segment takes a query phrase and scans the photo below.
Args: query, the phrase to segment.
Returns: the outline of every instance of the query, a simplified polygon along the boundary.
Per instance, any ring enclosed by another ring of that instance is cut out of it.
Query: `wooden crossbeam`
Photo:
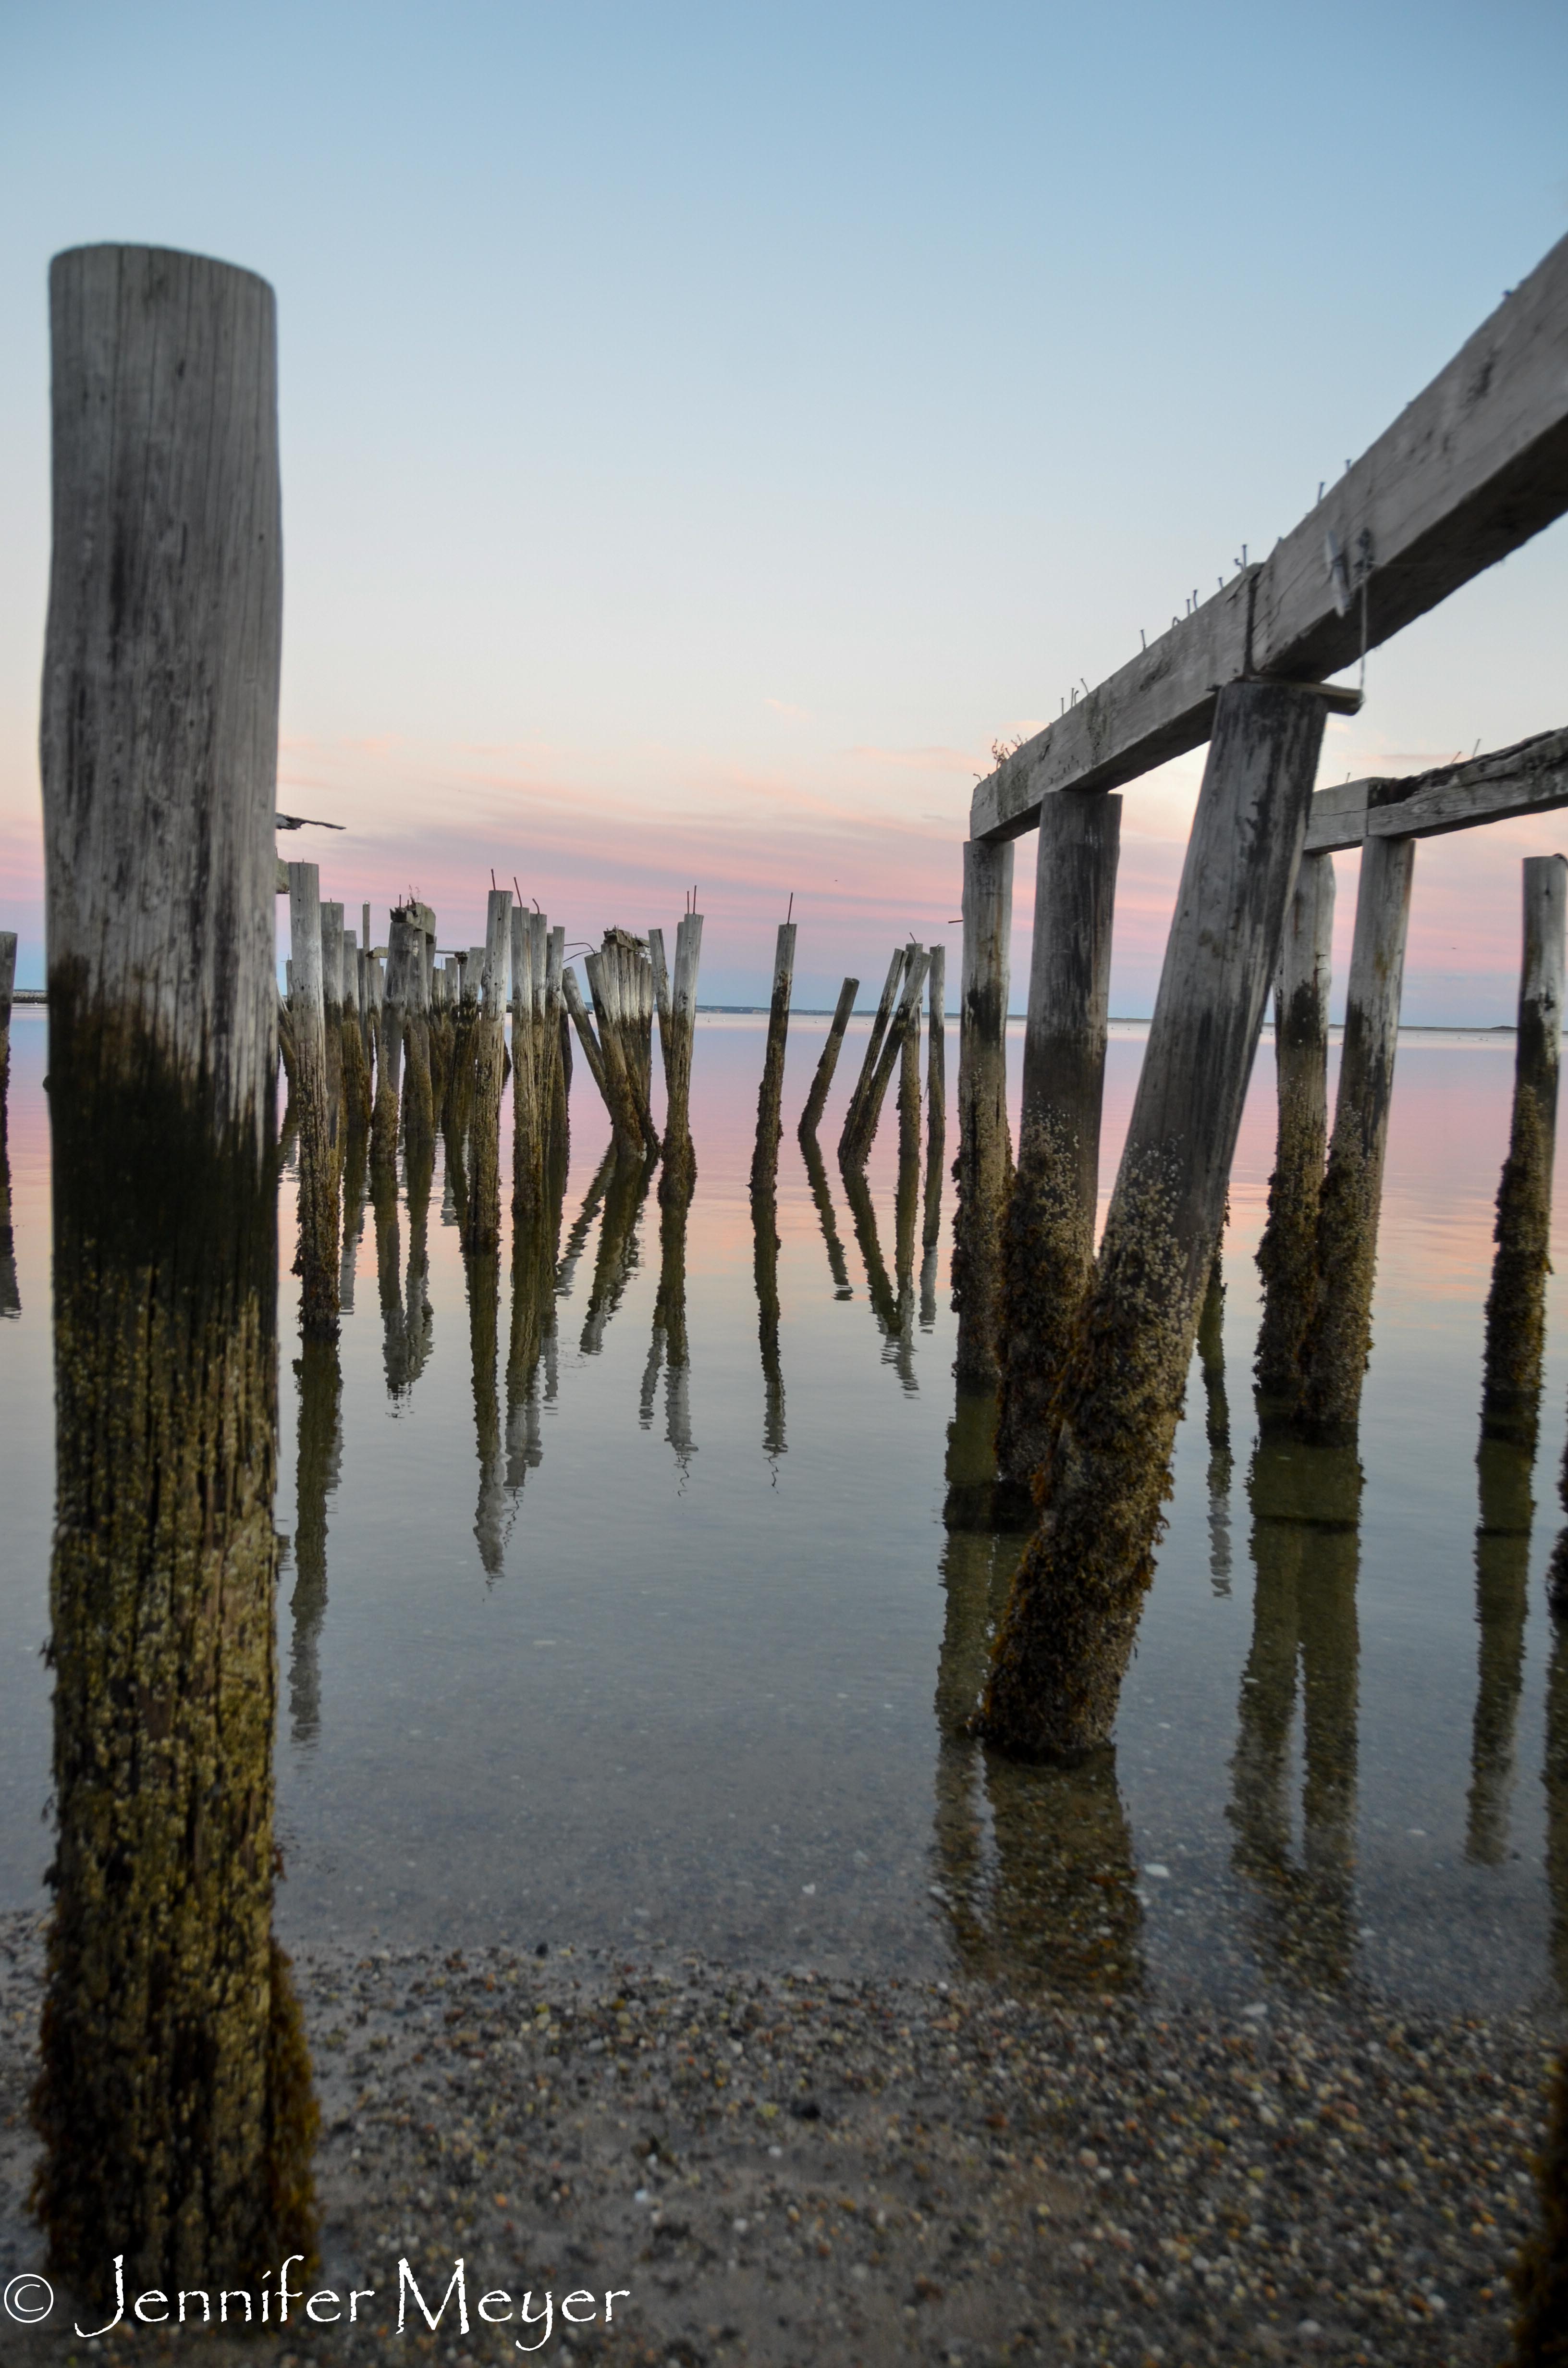
[[[971,837],[1003,841],[1037,826],[1041,798],[1061,790],[1110,790],[1209,739],[1220,684],[1254,674],[1297,681],[1319,680],[1354,663],[1362,648],[1361,555],[1371,562],[1366,583],[1366,646],[1377,646],[1568,510],[1568,238],[1563,239],[1264,563],[1250,567],[1007,758],[976,788],[971,803]],[[1333,552],[1343,557],[1337,583],[1329,564]]]
[[[1477,758],[1401,780],[1372,778],[1319,791],[1312,800],[1304,852],[1317,854],[1358,848],[1372,837],[1429,837],[1568,805],[1568,730],[1549,733]]]

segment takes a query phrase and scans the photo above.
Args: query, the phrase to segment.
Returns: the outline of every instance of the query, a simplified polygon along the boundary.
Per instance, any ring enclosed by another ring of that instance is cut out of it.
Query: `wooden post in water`
[[[1391,1104],[1415,841],[1374,836],[1363,847],[1334,1128],[1318,1212],[1316,1307],[1302,1345],[1294,1419],[1303,1434],[1325,1440],[1351,1439],[1356,1431],[1363,1381],[1369,1357],[1370,1324],[1381,1185]]]
[[[53,548],[40,734],[45,837],[52,1173],[57,1500],[51,1579],[55,1892],[34,2117],[44,2144],[33,2197],[56,2275],[96,2308],[121,2255],[130,2291],[253,2283],[256,2265],[314,2250],[310,2066],[286,1961],[273,1941],[278,1249],[274,813],[281,597],[273,292],[250,272],[187,254],[102,245],[59,256],[51,267]]]
[[[424,907],[411,904],[393,926],[401,928],[403,951],[402,1027],[403,1066],[401,1124],[406,1153],[423,1161],[433,1150],[435,1135],[434,1082],[431,1065],[428,946]]]
[[[852,1129],[846,1126],[847,1143],[841,1143],[841,1166],[866,1166],[894,1067],[903,1063],[912,1030],[918,1037],[920,1001],[930,957],[925,949],[911,946],[905,959],[896,1010],[884,1040],[875,1074],[861,1103]],[[915,1091],[918,1094],[918,1066],[914,1069]]]
[[[781,1136],[781,1101],[797,926],[790,920],[778,927],[762,1080],[759,1088],[757,1123],[751,1173],[752,1192],[771,1192],[776,1183],[778,1144]]]
[[[847,977],[843,982],[825,1042],[797,1130],[800,1141],[815,1136],[835,1075],[847,1023],[852,1012],[859,984],[858,978]]]
[[[347,1122],[349,1133],[362,1134],[369,1126],[371,1111],[369,1070],[366,1059],[360,1005],[360,958],[355,931],[342,931],[342,1061]]]
[[[492,890],[488,897],[486,941],[483,962],[482,1003],[476,1031],[475,1082],[472,1123],[470,1189],[463,1247],[472,1254],[489,1254],[498,1249],[501,1222],[499,1135],[505,1040],[505,1013],[510,932],[511,890]]]
[[[1564,984],[1564,919],[1568,859],[1556,854],[1523,860],[1523,952],[1517,1010],[1516,1072],[1510,1142],[1497,1196],[1494,1238],[1496,1247],[1486,1311],[1483,1435],[1535,1449],[1544,1345],[1545,1281],[1550,1269],[1550,1230]]]
[[[377,963],[380,1018],[371,1144],[371,1178],[382,1185],[395,1178],[402,1094],[403,1015],[410,988],[408,972],[411,956],[401,920],[390,921],[385,971]]]
[[[535,1204],[542,1178],[537,1089],[533,975],[533,940],[528,908],[517,903],[509,909],[513,1078],[513,1160],[512,1201],[514,1212],[525,1212]]]
[[[926,1161],[924,1193],[923,1247],[928,1252],[934,1249],[939,1235],[941,1177],[945,1155],[946,1113],[945,984],[945,946],[938,944],[929,948],[930,964],[927,975],[927,1004],[929,1019],[926,1098]]]
[[[11,1009],[13,997],[17,938],[15,932],[0,932],[0,1319],[19,1315],[21,1304],[15,1261],[8,1150],[8,1081]]]
[[[900,947],[892,957],[858,1075],[846,1109],[838,1144],[838,1156],[841,1164],[851,1156],[850,1147],[855,1139],[863,1106],[876,1076],[884,1042],[905,967],[908,950]]]
[[[1191,1357],[1199,1306],[1220,1235],[1234,1141],[1305,831],[1326,703],[1318,686],[1240,680],[1222,687],[1131,1124],[1099,1255],[1054,1406],[1040,1482],[1041,1525],[1027,1545],[996,1639],[977,1731],[1020,1758],[1073,1758],[1108,1740],[1150,1575],[1175,1431]]]
[[[338,1230],[336,1114],[331,1101],[326,1059],[318,866],[301,862],[289,865],[291,943],[290,1022],[296,1050],[291,1098],[299,1130],[299,1269],[301,1279],[301,1324],[306,1335],[317,1338],[335,1338],[338,1323]]]
[[[0,932],[0,1090],[8,1073],[11,1017],[13,1005],[17,939],[16,932]]]
[[[1049,1408],[1062,1374],[1093,1266],[1114,905],[1121,803],[1116,794],[1063,792],[1043,801],[1037,854],[1036,891],[1017,1162],[1004,1224],[997,1456],[998,1498],[1017,1513],[1032,1505],[1028,1486],[1047,1450]]]
[[[1267,1220],[1256,1257],[1264,1285],[1264,1306],[1255,1364],[1256,1385],[1266,1411],[1292,1406],[1299,1383],[1299,1357],[1314,1309],[1317,1281],[1316,1233],[1327,1135],[1327,1073],[1335,888],[1332,857],[1303,853],[1287,919],[1274,993],[1278,1122],[1276,1163],[1269,1183]]]
[[[1014,844],[970,840],[964,845],[962,962],[958,1086],[959,1144],[954,1168],[956,1194],[951,1275],[953,1304],[959,1317],[955,1373],[961,1387],[994,1388],[1000,1374],[1000,1310],[1002,1231],[1012,1167],[1007,1119],[1006,1042],[1014,860]]]
[[[677,926],[675,965],[671,994],[671,1032],[666,1061],[666,1110],[663,1168],[659,1189],[661,1205],[689,1202],[695,1185],[696,1165],[689,1119],[689,1099],[694,1052],[695,1019],[703,923],[703,916],[694,913],[685,916]]]

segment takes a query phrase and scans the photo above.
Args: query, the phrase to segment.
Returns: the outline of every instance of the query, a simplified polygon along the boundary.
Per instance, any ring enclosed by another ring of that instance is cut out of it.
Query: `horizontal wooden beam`
[[[1312,800],[1304,853],[1327,853],[1361,847],[1370,837],[1429,837],[1568,805],[1568,730],[1545,734],[1495,753],[1402,780],[1373,778],[1324,789]]]
[[[1004,841],[1037,825],[1041,798],[1061,790],[1111,790],[1209,738],[1218,686],[1250,673],[1299,681],[1320,680],[1356,662],[1362,647],[1361,558],[1371,563],[1365,583],[1366,646],[1377,646],[1568,510],[1568,238],[1563,239],[1264,563],[1247,569],[1003,762],[973,791],[971,837]],[[1337,580],[1329,564],[1334,552],[1344,562]]]

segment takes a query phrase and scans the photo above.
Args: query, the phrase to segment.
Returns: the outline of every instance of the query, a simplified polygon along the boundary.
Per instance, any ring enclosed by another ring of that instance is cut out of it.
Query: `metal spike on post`
[[[843,981],[824,1045],[797,1130],[801,1141],[815,1136],[836,1069],[844,1038],[859,985],[858,978],[847,977]]]
[[[57,256],[51,267],[53,549],[40,731],[46,872],[58,1491],[51,1578],[54,1748],[53,1905],[34,2120],[44,2145],[33,2195],[55,2275],[97,2301],[117,2254],[134,2288],[224,2284],[316,2241],[310,2166],[314,2114],[302,2021],[271,1929],[275,1876],[277,1307],[275,798],[281,604],[274,296],[254,274],[199,256],[108,245]],[[312,877],[306,929],[320,965],[319,910]]]

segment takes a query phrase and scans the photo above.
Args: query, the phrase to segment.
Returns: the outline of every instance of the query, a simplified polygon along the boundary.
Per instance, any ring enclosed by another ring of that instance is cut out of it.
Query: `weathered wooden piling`
[[[341,932],[342,1068],[347,1124],[349,1134],[363,1133],[369,1125],[371,1111],[370,1075],[366,1056],[360,1002],[361,961],[355,931]]]
[[[289,864],[292,971],[290,1014],[296,1057],[290,1097],[299,1130],[299,1202],[297,1265],[301,1280],[301,1326],[307,1336],[335,1338],[337,1326],[338,1190],[337,1113],[331,1098],[327,1067],[318,867],[312,863]]]
[[[1042,1522],[1025,1551],[997,1640],[977,1726],[987,1738],[1022,1757],[1074,1757],[1107,1740],[1133,1642],[1169,1480],[1169,1457],[1193,1345],[1199,1299],[1219,1239],[1233,1145],[1306,825],[1326,704],[1317,686],[1241,680],[1222,687],[1131,1124],[1096,1266],[1055,1403],[1040,1488]]]
[[[797,927],[789,920],[778,927],[762,1079],[759,1087],[756,1130],[751,1171],[752,1193],[771,1192],[776,1185],[778,1144],[781,1137],[781,1102]]]
[[[469,1192],[462,1246],[472,1255],[487,1255],[498,1249],[501,1222],[499,1133],[505,1043],[505,1016],[510,939],[511,891],[492,890],[488,898],[486,942],[483,963],[481,1008],[475,1031],[475,1085],[471,1123]]]
[[[17,940],[15,932],[0,932],[0,1319],[14,1317],[20,1314],[21,1305],[16,1265],[11,1205],[11,1185],[8,1151],[8,1105],[9,1037]]]
[[[838,1156],[841,1165],[850,1155],[849,1148],[855,1138],[862,1108],[877,1073],[884,1042],[904,972],[908,951],[902,946],[893,952],[869,1033],[860,1069],[846,1111],[838,1144]]]
[[[1369,837],[1363,849],[1333,1134],[1319,1205],[1316,1248],[1317,1290],[1314,1312],[1301,1349],[1293,1420],[1303,1434],[1325,1440],[1354,1436],[1370,1348],[1371,1314],[1381,1187],[1391,1104],[1415,842],[1411,838]]]
[[[898,1108],[901,1168],[912,1159],[918,1167],[921,1104],[921,1000],[917,993],[912,1010],[905,1018],[901,1033]],[[922,993],[930,963],[930,952],[923,949],[920,965]]]
[[[666,1090],[666,1113],[659,1196],[664,1206],[675,1199],[689,1201],[695,1185],[696,1165],[690,1127],[689,1108],[703,916],[691,912],[677,926],[675,965],[671,994],[670,1034],[666,1044],[661,1029]]]
[[[939,1236],[941,1181],[945,1156],[946,1124],[945,962],[945,947],[939,944],[930,947],[926,988],[928,1020],[926,1093],[926,1160],[924,1194],[923,1245],[927,1253],[935,1247]]]
[[[644,1117],[636,1070],[633,1032],[623,999],[619,949],[608,939],[598,953],[585,956],[585,964],[597,1024],[597,1048],[604,1091],[619,1150],[623,1157],[639,1160],[653,1144],[651,1116]]]
[[[1276,1162],[1269,1182],[1267,1218],[1256,1257],[1265,1292],[1255,1367],[1256,1384],[1266,1412],[1290,1409],[1298,1388],[1300,1353],[1314,1312],[1317,1281],[1317,1226],[1327,1138],[1327,1076],[1335,885],[1332,857],[1303,853],[1287,918],[1274,994],[1278,1119]]]
[[[800,1141],[814,1138],[831,1088],[848,1020],[852,1014],[859,982],[856,977],[845,977],[824,1044],[797,1130]]]
[[[1515,1086],[1509,1148],[1498,1190],[1494,1229],[1495,1253],[1486,1309],[1483,1423],[1484,1435],[1534,1450],[1538,1431],[1545,1326],[1545,1281],[1550,1269],[1550,1231],[1564,984],[1564,916],[1568,887],[1568,858],[1553,855],[1523,860],[1523,952],[1517,1008]]]
[[[52,263],[53,551],[40,734],[45,834],[52,1161],[57,1500],[51,1579],[55,1894],[34,2114],[44,2146],[33,2194],[55,2274],[97,2305],[121,2255],[131,2291],[250,2281],[257,2264],[315,2250],[310,2158],[316,2117],[301,2018],[270,1926],[273,1907],[278,1278],[273,824],[281,603],[272,291],[252,274],[191,255],[100,245]]]
[[[865,1166],[869,1158],[895,1066],[904,1066],[906,1051],[913,1036],[917,1045],[921,998],[930,958],[926,949],[912,945],[904,961],[899,995],[872,1080],[862,1099],[852,1128],[846,1129],[846,1141],[841,1146],[841,1164]],[[906,1092],[911,1078],[915,1098],[918,1094],[918,1070],[915,1064],[905,1071]]]
[[[952,1303],[959,1318],[955,1373],[969,1387],[995,1387],[1000,1376],[1000,1302],[1003,1226],[1012,1169],[1006,1103],[1006,1028],[1007,1009],[1014,858],[1013,844],[971,840],[964,845],[963,931],[958,1089],[959,1144],[953,1171],[956,1190],[951,1273]]]
[[[618,1118],[617,1105],[612,1099],[603,1055],[574,969],[569,966],[562,969],[562,985],[564,1007],[578,1038],[595,1084],[611,1118],[612,1130],[617,1127]],[[619,1121],[624,1127],[625,1115],[622,1104]]]
[[[401,922],[391,921],[385,968],[377,962],[376,1001],[379,1016],[371,1142],[371,1170],[373,1178],[394,1177],[400,1128],[404,1011],[411,989],[408,974],[410,949]]]
[[[327,1095],[334,1112],[334,1144],[340,1181],[343,1143],[348,1122],[344,1092],[343,1015],[343,904],[324,899],[320,904],[321,966]]]
[[[543,1178],[542,1148],[539,1116],[536,1032],[534,1025],[533,936],[528,910],[518,903],[509,912],[511,973],[513,1131],[512,1206],[515,1213],[524,1214],[536,1204]]]
[[[1479,1514],[1475,1543],[1478,1664],[1464,1855],[1472,1864],[1501,1865],[1508,1855],[1509,1809],[1515,1777],[1517,1721],[1524,1672],[1531,1534],[1534,1508],[1532,1487],[1533,1444],[1487,1435],[1483,1427],[1478,1455]]]
[[[997,1458],[998,1507],[1027,1518],[1032,1505],[1031,1482],[1047,1451],[1049,1409],[1062,1373],[1093,1265],[1114,907],[1121,802],[1119,796],[1069,792],[1044,801],[1038,837],[1035,909],[1025,1042],[1018,1152],[1003,1227]]]
[[[430,1044],[430,973],[428,933],[425,925],[427,908],[413,903],[392,916],[392,927],[403,951],[400,977],[403,998],[401,1008],[403,1073],[400,1120],[403,1141],[409,1155],[424,1159],[434,1146],[436,1110]]]

